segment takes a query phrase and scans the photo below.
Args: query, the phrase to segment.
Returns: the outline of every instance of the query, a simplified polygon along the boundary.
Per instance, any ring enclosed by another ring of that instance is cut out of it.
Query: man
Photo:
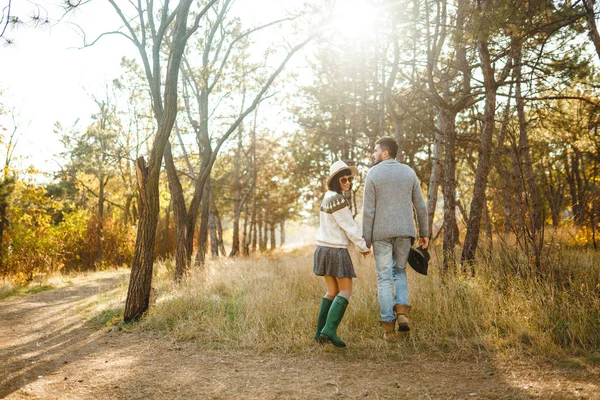
[[[397,339],[399,334],[395,328],[395,321],[398,321],[398,330],[403,332],[410,331],[408,316],[410,310],[406,272],[406,265],[412,243],[416,237],[413,208],[416,212],[420,245],[425,248],[429,245],[429,239],[427,209],[416,174],[412,168],[395,160],[399,146],[394,139],[389,137],[382,137],[376,143],[373,155],[374,165],[366,176],[363,210],[363,236],[368,247],[373,247],[378,280],[378,295],[381,312],[381,325],[384,329],[384,339],[391,340]]]

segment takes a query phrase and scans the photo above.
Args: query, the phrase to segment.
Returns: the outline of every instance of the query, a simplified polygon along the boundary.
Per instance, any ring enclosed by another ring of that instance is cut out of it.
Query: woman
[[[368,255],[369,251],[357,225],[354,220],[343,192],[350,190],[353,178],[358,172],[357,167],[349,166],[342,161],[335,161],[330,168],[330,172],[327,182],[328,191],[325,195],[320,208],[320,226],[316,236],[317,247],[314,254],[314,273],[318,276],[324,276],[327,291],[321,302],[314,339],[320,343],[331,342],[337,347],[347,346],[336,334],[337,329],[343,317],[352,293],[352,278],[356,277],[354,269],[347,247],[351,241],[356,245],[363,256]]]

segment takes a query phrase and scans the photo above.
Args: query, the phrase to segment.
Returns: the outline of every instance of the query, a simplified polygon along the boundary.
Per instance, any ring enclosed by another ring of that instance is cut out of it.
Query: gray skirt
[[[325,275],[334,276],[338,278],[356,278],[354,267],[348,251],[346,248],[336,248],[321,246],[317,246],[314,255],[314,263],[313,272],[318,276],[323,276]]]

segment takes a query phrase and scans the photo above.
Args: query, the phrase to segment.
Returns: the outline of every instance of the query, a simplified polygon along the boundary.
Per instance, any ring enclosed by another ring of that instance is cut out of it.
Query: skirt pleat
[[[346,248],[336,248],[321,246],[317,246],[314,255],[314,266],[313,270],[316,275],[321,276],[327,275],[339,278],[356,278],[354,267],[348,251]]]

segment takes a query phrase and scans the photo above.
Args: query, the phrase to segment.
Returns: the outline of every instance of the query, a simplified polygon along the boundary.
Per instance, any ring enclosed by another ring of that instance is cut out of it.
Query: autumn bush
[[[9,222],[2,237],[2,257],[0,267],[0,276],[9,279],[18,284],[25,284],[32,281],[38,275],[51,275],[61,271],[80,271],[112,266],[118,266],[129,263],[132,257],[135,237],[134,229],[124,225],[115,219],[108,217],[103,220],[103,258],[101,264],[96,261],[98,219],[85,210],[75,208],[67,212],[61,212],[62,206],[46,195],[42,187],[18,181],[7,216]],[[60,222],[55,222],[55,217],[58,212],[61,216]]]
[[[505,251],[494,251],[493,256],[476,265],[477,275],[473,277],[459,273],[441,274],[438,267],[441,261],[440,251],[434,248],[429,277],[421,276],[409,269],[410,296],[413,309],[411,314],[412,330],[405,340],[389,345],[381,339],[375,273],[372,258],[364,259],[354,256],[358,277],[354,282],[354,293],[339,333],[352,349],[367,354],[377,350],[412,351],[445,354],[451,357],[468,357],[481,352],[520,356],[527,355],[562,356],[566,354],[587,354],[600,348],[600,254],[591,250],[573,250],[556,247],[547,250],[544,261],[549,267],[547,275],[521,277],[506,266],[521,258],[509,258]],[[156,304],[150,310],[139,327],[151,331],[165,331],[176,340],[192,340],[204,347],[302,352],[313,348],[312,337],[319,301],[325,290],[322,279],[312,275],[312,248],[306,248],[253,258],[211,260],[180,286],[173,284],[171,269],[164,265],[158,265],[154,284],[159,295]]]
[[[56,228],[56,233],[60,238],[63,245],[61,251],[62,261],[66,271],[81,271],[101,268],[108,266],[120,266],[131,263],[135,241],[135,232],[133,228],[125,225],[113,218],[105,218],[100,221],[99,217],[89,215],[85,210],[77,210],[69,214],[65,214],[63,220]],[[99,264],[97,260],[98,237],[97,230],[99,222],[102,222],[102,260]]]

